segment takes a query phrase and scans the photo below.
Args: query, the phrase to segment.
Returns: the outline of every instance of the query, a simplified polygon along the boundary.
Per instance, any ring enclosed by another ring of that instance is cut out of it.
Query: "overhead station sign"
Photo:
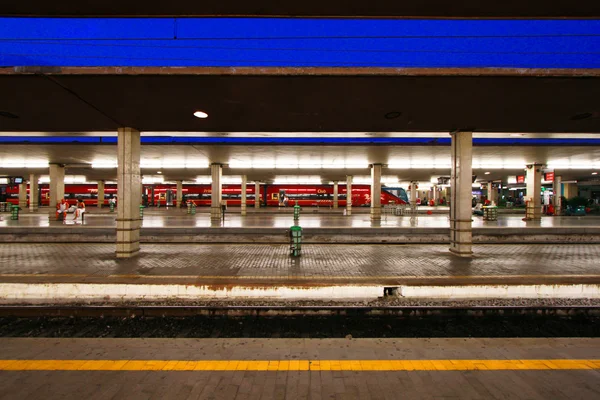
[[[544,180],[547,181],[554,181],[554,172],[548,172],[544,174]]]

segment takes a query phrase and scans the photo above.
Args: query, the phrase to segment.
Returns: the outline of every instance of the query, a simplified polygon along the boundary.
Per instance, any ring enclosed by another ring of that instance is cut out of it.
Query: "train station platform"
[[[448,252],[447,245],[305,245],[301,257],[292,258],[286,245],[237,244],[162,244],[142,245],[139,256],[131,259],[115,259],[114,244],[30,244],[0,244],[0,301],[4,303],[118,302],[156,301],[265,300],[291,301],[304,300],[335,301],[372,301],[387,296],[408,299],[536,298],[600,298],[600,275],[598,271],[600,247],[596,245],[475,245],[472,259],[455,257]]]
[[[288,209],[278,212],[257,212],[242,216],[238,213],[226,213],[223,221],[211,222],[208,213],[186,214],[184,210],[174,209],[164,210],[152,209],[144,213],[141,232],[141,243],[288,243],[286,231],[295,223]],[[331,214],[303,212],[298,223],[304,230],[304,241],[311,244],[328,243],[419,243],[444,244],[449,242],[449,216],[420,214],[412,216],[383,215],[381,221],[372,221],[367,213],[356,213],[349,217],[340,213]],[[484,221],[481,217],[473,216],[473,239],[475,243],[600,243],[600,216],[573,217],[542,217],[541,221],[523,221],[523,215],[500,214],[497,221]],[[73,225],[71,214],[67,218],[67,225],[49,218],[46,212],[31,213],[27,212],[21,214],[18,222],[5,217],[0,223],[0,241],[16,243],[114,243],[116,239],[116,214],[103,210],[89,210],[82,225]]]

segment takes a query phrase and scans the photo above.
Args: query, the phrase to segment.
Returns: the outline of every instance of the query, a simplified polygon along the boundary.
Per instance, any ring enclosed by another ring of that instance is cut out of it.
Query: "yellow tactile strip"
[[[117,371],[420,371],[424,370],[445,371],[486,370],[595,370],[600,369],[600,359],[570,359],[492,360],[481,359],[479,360],[264,360],[260,361],[248,360],[0,360],[0,371],[49,371],[53,370],[62,371]]]

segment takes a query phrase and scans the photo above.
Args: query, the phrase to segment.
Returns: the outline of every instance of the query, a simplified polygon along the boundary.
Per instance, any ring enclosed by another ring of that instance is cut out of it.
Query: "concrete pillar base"
[[[141,220],[139,219],[135,220],[121,219],[117,219],[117,229],[116,258],[128,258],[136,256],[139,252],[140,248],[140,237],[139,239]]]
[[[211,207],[210,214],[211,220],[218,221],[220,221],[222,217],[222,214],[221,207]]]
[[[370,219],[373,220],[377,220],[375,221],[381,220],[381,208],[379,207],[377,208],[373,207],[371,208]]]
[[[242,204],[241,207],[241,216],[246,216],[247,214],[247,206],[246,204]]]

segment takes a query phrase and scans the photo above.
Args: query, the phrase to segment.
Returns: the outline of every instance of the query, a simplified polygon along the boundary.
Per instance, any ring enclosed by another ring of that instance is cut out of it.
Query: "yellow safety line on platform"
[[[77,371],[236,371],[395,371],[421,371],[425,370],[442,371],[486,370],[600,370],[600,359],[591,360],[583,359],[512,360],[437,360],[263,360],[259,361],[253,360],[0,360],[0,371]]]

